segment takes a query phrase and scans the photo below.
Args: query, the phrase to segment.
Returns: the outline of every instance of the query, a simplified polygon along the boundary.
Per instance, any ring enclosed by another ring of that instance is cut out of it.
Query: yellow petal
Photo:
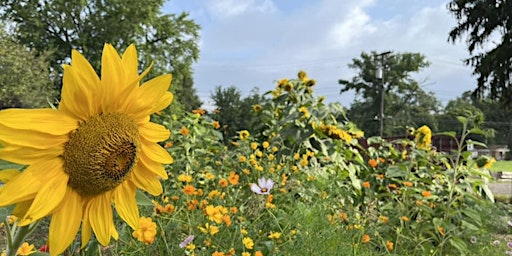
[[[95,103],[99,94],[98,88],[98,84],[91,88],[84,80],[80,78],[79,72],[78,68],[66,65],[64,65],[63,85],[62,92],[62,98],[59,106],[59,110],[80,120],[84,121],[99,111],[99,104]]]
[[[64,148],[64,144],[63,144],[47,149],[39,149],[27,147],[13,146],[8,146],[5,148],[0,149],[0,159],[7,161],[24,165],[28,165],[32,164],[36,162],[48,160],[55,158],[63,154]]]
[[[151,109],[153,109],[155,104],[162,96],[166,94],[169,87],[172,79],[172,75],[162,75],[148,81],[138,88],[138,92],[131,97],[131,99],[127,99],[131,103],[126,110],[129,115],[136,119],[152,114]]]
[[[61,135],[68,134],[69,132],[78,128],[78,122],[61,111],[53,109],[6,109],[0,111],[0,124],[6,127],[22,130],[30,130],[55,135]]]
[[[113,223],[113,212],[111,206],[110,199],[111,193],[107,192],[96,196],[89,201],[88,206],[87,212],[91,226],[100,244],[105,246],[109,244],[111,236],[111,230]]]
[[[166,92],[161,98],[155,101],[155,102],[149,110],[149,113],[152,114],[162,110],[169,106],[173,100],[173,94],[170,92]]]
[[[0,125],[0,141],[6,144],[17,146],[22,146],[35,148],[40,149],[46,149],[58,146],[64,144],[68,139],[68,135],[53,135],[37,131],[27,130],[21,130],[7,127],[3,125]]]
[[[28,201],[24,201],[16,203],[15,207],[12,211],[11,214],[21,219],[27,212],[31,205],[33,201],[34,200],[26,200]]]
[[[109,44],[105,44],[102,55],[101,72],[101,86],[103,90],[103,104],[104,110],[108,109],[112,107],[111,105],[115,104],[118,98],[122,91],[124,91],[125,87],[129,85],[125,80],[125,73],[121,62],[121,58],[113,46]]]
[[[0,182],[5,183],[6,183],[14,177],[19,174],[20,174],[20,171],[17,169],[7,169],[0,171]]]
[[[170,137],[170,132],[168,129],[161,125],[155,123],[149,122],[139,126],[139,131],[142,137],[148,141],[153,142],[160,142],[165,140]]]
[[[71,67],[77,70],[76,72],[79,78],[85,86],[91,90],[97,90],[99,86],[100,80],[95,70],[86,58],[76,50],[72,51]]]
[[[168,178],[167,172],[162,164],[158,162],[156,162],[150,159],[142,152],[141,156],[137,165],[141,164],[142,166],[141,167],[145,168],[165,180],[166,179]]]
[[[61,175],[53,179],[48,180],[44,180],[44,184],[41,189],[37,193],[35,198],[27,212],[24,216],[19,222],[19,225],[22,226],[27,225],[44,217],[48,215],[62,202],[65,197],[67,188],[67,184],[69,177],[60,169]]]
[[[82,201],[80,195],[68,186],[65,198],[53,214],[52,217],[49,229],[49,246],[51,255],[57,255],[61,253],[73,242],[81,224],[82,214]]]
[[[143,139],[141,139],[142,152],[150,159],[157,162],[165,164],[169,164],[173,163],[173,159],[170,155],[164,148],[157,144],[152,142],[149,142]]]
[[[126,77],[126,81],[130,83],[136,80],[139,80],[138,71],[138,60],[136,48],[134,44],[131,44],[125,51],[123,54],[122,59],[122,64],[124,68]]]
[[[88,207],[84,210],[83,215],[83,217],[81,231],[81,248],[83,248],[87,245],[92,233],[92,230],[91,225],[89,221]]]
[[[135,196],[136,188],[132,182],[128,180],[123,183],[117,187],[114,191],[114,198],[115,206],[116,210],[120,216],[131,228],[135,230],[138,228],[139,220],[139,212],[138,207]]]
[[[163,191],[163,189],[161,183],[157,177],[155,175],[145,168],[141,167],[141,165],[136,165],[132,173],[132,180],[138,188],[139,188],[155,196],[160,195]]]
[[[24,171],[18,175],[14,176],[11,180],[2,187],[2,191],[0,193],[0,207],[9,205],[34,198],[37,192],[46,184],[43,183],[58,178],[64,178],[63,165],[62,159],[56,157],[55,159],[43,162],[37,162],[30,166]]]

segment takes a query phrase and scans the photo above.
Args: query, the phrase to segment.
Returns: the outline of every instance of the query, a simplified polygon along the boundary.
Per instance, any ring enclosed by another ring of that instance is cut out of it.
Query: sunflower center
[[[84,196],[97,195],[113,189],[123,182],[132,170],[136,163],[138,151],[140,144],[139,134],[137,125],[127,115],[118,113],[110,113],[108,114],[102,114],[92,117],[80,125],[79,128],[71,133],[63,154],[65,172],[69,175],[68,185]]]

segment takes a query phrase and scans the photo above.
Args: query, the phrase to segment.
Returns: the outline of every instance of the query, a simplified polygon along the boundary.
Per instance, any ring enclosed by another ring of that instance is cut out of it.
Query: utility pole
[[[385,58],[389,53],[390,55],[391,51],[387,51],[376,55],[380,57],[380,65],[378,65],[376,72],[376,78],[381,80],[380,91],[381,89],[380,110],[379,120],[380,122],[380,137],[383,137],[384,123],[384,113],[385,89],[384,91],[385,83],[384,75],[385,63]]]

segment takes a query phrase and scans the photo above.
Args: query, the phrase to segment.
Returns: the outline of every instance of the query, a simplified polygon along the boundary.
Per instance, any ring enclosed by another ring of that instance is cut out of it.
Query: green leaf
[[[152,206],[154,205],[152,201],[142,192],[143,191],[138,190],[136,192],[136,200],[138,205],[143,206]]]
[[[462,116],[457,116],[458,121],[464,125],[465,127],[467,124],[467,118]]]
[[[454,138],[456,138],[456,132],[451,131],[448,131],[444,132],[437,133],[434,135],[443,135],[448,136]]]
[[[408,170],[403,168],[404,166],[393,165],[388,168],[386,172],[386,176],[390,178],[397,177],[403,177],[407,176],[409,172]]]
[[[23,168],[23,165],[21,165],[0,160],[0,170],[9,169],[19,169]]]
[[[458,250],[461,254],[461,255],[465,255],[466,251],[467,251],[467,247],[466,243],[465,243],[458,237],[452,237],[449,241],[450,244]]]

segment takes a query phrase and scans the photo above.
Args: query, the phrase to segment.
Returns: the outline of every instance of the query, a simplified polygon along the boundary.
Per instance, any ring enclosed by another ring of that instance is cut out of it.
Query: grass
[[[496,172],[500,171],[505,172],[512,172],[512,161],[496,161],[492,166],[490,170],[492,171],[490,172]]]

